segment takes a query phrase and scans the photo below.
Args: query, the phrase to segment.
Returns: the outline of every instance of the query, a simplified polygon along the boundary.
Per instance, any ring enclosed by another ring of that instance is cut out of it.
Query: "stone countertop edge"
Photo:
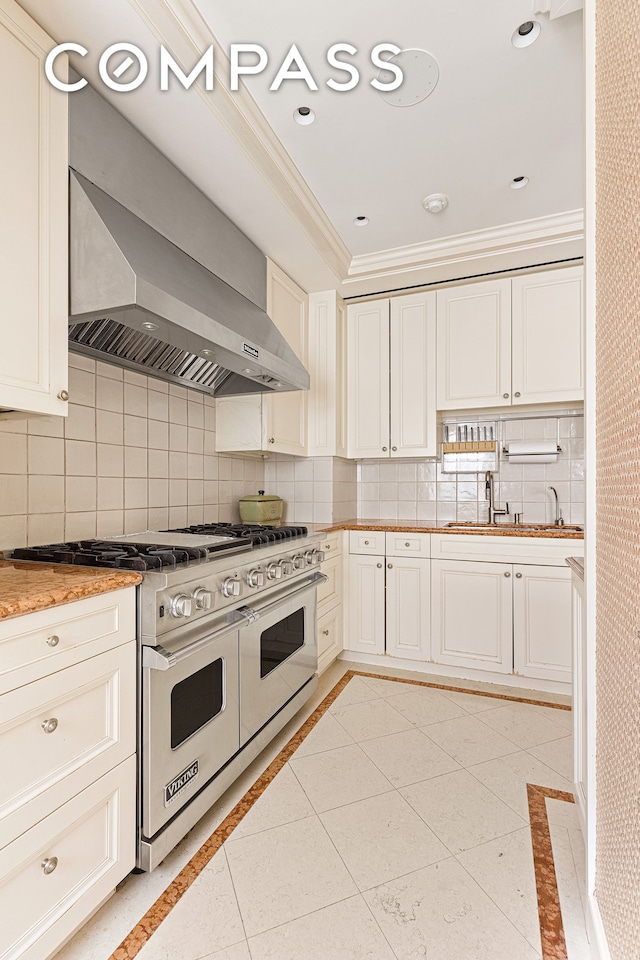
[[[572,572],[576,574],[580,580],[584,581],[584,562],[582,558],[576,557],[568,557],[565,561],[570,568]]]
[[[0,560],[0,621],[51,608],[85,598],[139,584],[143,580],[139,573],[123,570],[103,569],[17,560]]]
[[[427,521],[387,521],[362,519],[343,521],[328,525],[316,524],[308,524],[308,529],[314,532],[329,533],[344,530],[364,530],[384,532],[421,533],[456,535],[467,536],[471,535],[516,537],[584,540],[584,532],[570,531],[565,531],[561,528],[552,528],[544,530],[517,530],[499,525],[492,529],[480,528],[458,528],[434,524]]]

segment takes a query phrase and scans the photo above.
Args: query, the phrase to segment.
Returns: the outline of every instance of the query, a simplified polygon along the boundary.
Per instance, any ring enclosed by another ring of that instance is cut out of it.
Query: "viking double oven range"
[[[138,592],[138,719],[138,868],[152,871],[316,690],[317,681],[316,591],[326,578],[320,571],[319,534],[309,534],[305,526],[271,528],[213,524],[168,531],[15,550],[13,558],[139,570],[144,576]]]

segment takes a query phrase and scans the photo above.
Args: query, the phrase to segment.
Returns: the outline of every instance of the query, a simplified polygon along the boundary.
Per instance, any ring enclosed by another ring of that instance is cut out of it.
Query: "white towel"
[[[509,441],[507,452],[508,459],[510,463],[552,463],[557,462],[558,457],[557,442],[553,440],[547,441]]]

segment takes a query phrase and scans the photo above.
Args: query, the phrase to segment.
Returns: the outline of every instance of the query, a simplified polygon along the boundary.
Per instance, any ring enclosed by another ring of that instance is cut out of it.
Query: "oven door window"
[[[260,644],[260,677],[264,678],[304,645],[304,632],[305,610],[302,606],[289,616],[281,620],[261,633]]]
[[[175,685],[171,692],[171,746],[174,750],[223,711],[225,698],[224,693],[225,674],[224,660],[220,658],[208,664]]]

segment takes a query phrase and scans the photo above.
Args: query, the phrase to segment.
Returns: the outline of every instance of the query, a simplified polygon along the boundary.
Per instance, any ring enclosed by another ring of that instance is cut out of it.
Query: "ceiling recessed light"
[[[148,330],[157,330],[159,325],[149,321],[146,321],[141,324],[142,327]]]
[[[423,200],[423,207],[429,212],[433,214],[441,213],[448,205],[448,196],[441,194],[431,194]]]
[[[541,26],[539,22],[534,20],[530,20],[522,23],[518,26],[512,35],[511,42],[514,47],[521,48],[531,45],[539,37],[541,30]]]
[[[315,118],[315,114],[313,110],[306,106],[301,106],[296,109],[293,114],[294,120],[301,125],[308,125],[314,122]]]
[[[528,177],[524,176],[517,176],[511,180],[509,184],[510,188],[515,190],[525,188],[529,182]]]
[[[355,217],[353,221],[354,225],[361,227],[366,226],[369,222],[368,217],[360,215],[360,216]]]

